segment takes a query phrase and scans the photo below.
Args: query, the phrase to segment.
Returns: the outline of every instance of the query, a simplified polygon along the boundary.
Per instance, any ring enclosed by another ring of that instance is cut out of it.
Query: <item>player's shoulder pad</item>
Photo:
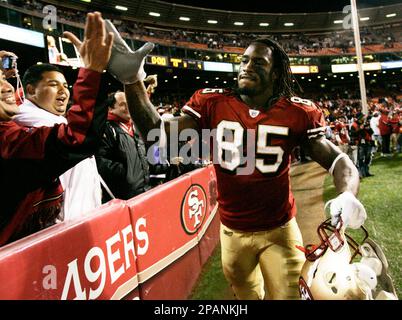
[[[224,96],[228,95],[232,93],[232,90],[227,88],[205,88],[197,91],[198,94],[204,96],[208,97],[217,96]]]
[[[301,98],[296,96],[292,96],[294,97],[289,98],[289,102],[290,102],[292,106],[300,107],[308,109],[317,109],[317,107],[313,101],[306,99]]]
[[[198,92],[201,94],[223,94],[227,93],[228,90],[223,88],[203,88],[205,89],[200,89]]]
[[[205,89],[200,89],[196,91],[195,96],[199,101],[212,101],[219,100],[227,96],[231,91],[230,89],[218,88],[203,88]]]

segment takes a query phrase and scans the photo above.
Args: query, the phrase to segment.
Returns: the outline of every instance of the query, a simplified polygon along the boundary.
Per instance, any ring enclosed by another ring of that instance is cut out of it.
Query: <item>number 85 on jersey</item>
[[[253,173],[256,167],[262,173],[275,173],[283,161],[284,149],[280,146],[274,146],[270,145],[271,135],[287,137],[289,134],[289,127],[269,125],[258,125],[256,134],[257,138],[255,148],[255,142],[254,138],[255,134],[254,129],[247,129],[247,152],[245,160],[243,153],[245,134],[245,130],[239,122],[223,120],[217,125],[216,138],[217,158],[218,162],[222,168],[231,171],[238,169],[237,173],[244,175]],[[266,164],[267,155],[274,161],[274,163]],[[246,163],[247,160],[247,167],[238,168]]]

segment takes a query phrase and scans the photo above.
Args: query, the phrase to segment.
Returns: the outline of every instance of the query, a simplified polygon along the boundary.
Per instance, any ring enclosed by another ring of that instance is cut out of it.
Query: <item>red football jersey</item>
[[[214,146],[217,150],[213,160],[216,172],[218,185],[218,200],[220,208],[220,215],[222,223],[230,228],[245,231],[260,231],[275,228],[290,220],[296,213],[295,201],[290,188],[290,180],[289,173],[291,153],[295,146],[299,145],[306,139],[313,138],[324,135],[325,129],[325,121],[322,113],[311,101],[294,97],[290,99],[284,98],[279,99],[266,111],[252,109],[230,90],[218,89],[205,89],[197,91],[183,108],[184,112],[194,117],[198,122],[201,129],[216,129],[216,135],[214,139]],[[248,174],[239,174],[241,170],[252,164],[252,172]],[[253,143],[256,148],[249,148]]]

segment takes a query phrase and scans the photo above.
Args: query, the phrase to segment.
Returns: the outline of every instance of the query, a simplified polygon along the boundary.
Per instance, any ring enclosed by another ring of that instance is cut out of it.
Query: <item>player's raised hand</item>
[[[111,56],[111,52],[114,35],[111,33],[106,34],[105,27],[105,22],[98,11],[93,13],[88,13],[85,27],[84,40],[81,42],[75,35],[70,32],[64,32],[63,35],[71,41],[75,45],[79,52],[83,61],[85,68],[100,72],[106,69]]]
[[[105,22],[106,31],[114,34],[114,38],[111,57],[107,69],[117,80],[126,85],[145,80],[146,75],[144,68],[145,57],[153,50],[155,44],[148,42],[139,49],[133,52],[126,43],[112,23],[106,19]]]

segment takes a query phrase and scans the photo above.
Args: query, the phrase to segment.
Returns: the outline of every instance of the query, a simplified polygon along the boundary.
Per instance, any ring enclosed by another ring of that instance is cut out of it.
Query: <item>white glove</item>
[[[354,194],[348,191],[345,191],[335,198],[327,202],[326,207],[330,204],[331,224],[335,227],[338,223],[341,216],[344,226],[345,227],[349,227],[353,229],[357,229],[361,227],[364,223],[367,217],[365,209],[361,202],[354,196]]]
[[[146,76],[144,69],[145,57],[154,49],[154,43],[148,42],[139,49],[134,52],[131,49],[126,43],[110,20],[105,19],[105,25],[106,31],[114,33],[114,38],[111,56],[107,68],[108,72],[123,84],[132,84],[139,81],[143,81]]]

